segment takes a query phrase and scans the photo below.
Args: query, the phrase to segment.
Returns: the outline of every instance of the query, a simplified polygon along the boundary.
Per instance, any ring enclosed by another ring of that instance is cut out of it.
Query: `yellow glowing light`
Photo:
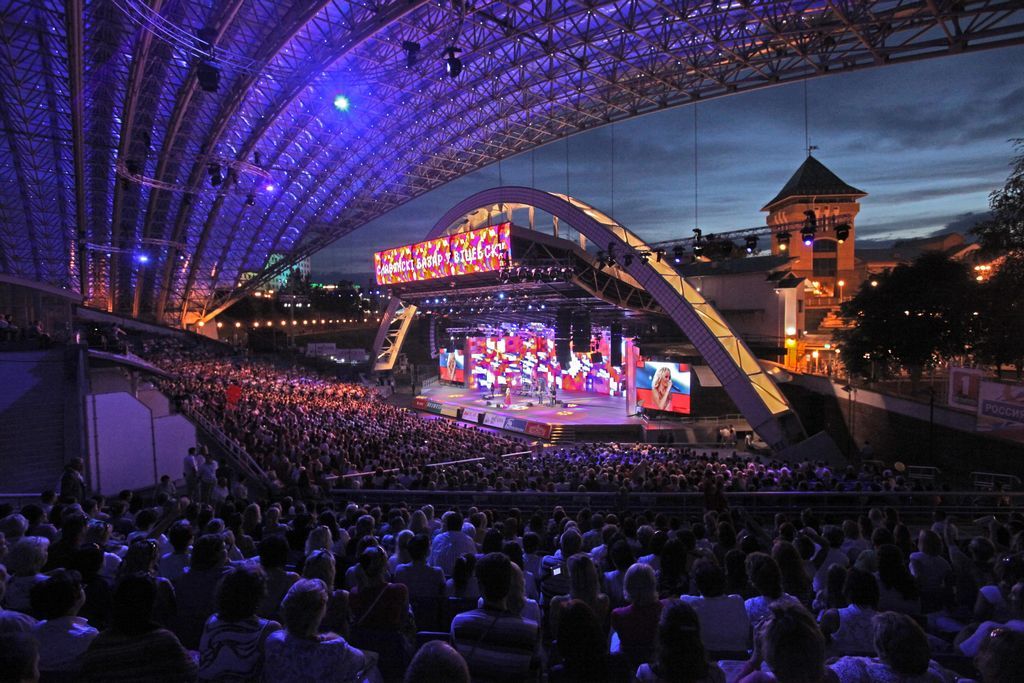
[[[844,280],[839,280],[838,283],[837,283],[839,287],[844,287],[846,283],[845,282]]]
[[[217,326],[218,328],[222,328],[223,327],[223,323],[221,322],[217,322]]]
[[[788,336],[794,336],[796,333],[796,328],[791,326],[785,329],[785,334]]]
[[[785,346],[788,348],[795,348],[796,346],[796,340],[789,338],[785,340]]]
[[[205,322],[203,321],[199,321],[197,324],[197,326],[201,328],[205,326]]]
[[[811,356],[813,357],[811,358],[818,359],[819,357],[819,353],[817,350],[813,350]]]

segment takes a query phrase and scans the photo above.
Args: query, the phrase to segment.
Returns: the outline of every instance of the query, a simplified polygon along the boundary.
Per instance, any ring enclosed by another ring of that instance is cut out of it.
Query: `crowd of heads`
[[[953,521],[940,511],[930,520],[905,521],[896,508],[873,508],[861,517],[832,518],[809,511],[760,519],[741,510],[709,510],[698,519],[651,511],[577,510],[524,508],[445,510],[402,504],[334,506],[325,501],[234,499],[211,505],[136,497],[31,504],[0,510],[3,652],[14,672],[35,666],[45,675],[73,674],[84,680],[126,680],[151,674],[210,680],[239,672],[272,680],[300,680],[300,672],[342,670],[353,677],[372,670],[387,680],[432,680],[424,672],[434,666],[476,679],[534,680],[601,681],[760,681],[953,680],[947,666],[970,671],[986,683],[1018,680],[1024,642],[1024,516]],[[151,647],[173,652],[158,663],[138,655]],[[416,631],[429,631],[437,642],[418,649]]]

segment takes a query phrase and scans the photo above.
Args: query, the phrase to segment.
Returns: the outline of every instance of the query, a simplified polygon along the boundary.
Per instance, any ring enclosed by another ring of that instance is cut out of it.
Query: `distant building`
[[[280,291],[286,287],[293,272],[297,272],[303,279],[309,279],[311,272],[311,262],[308,257],[285,269],[280,273],[265,283],[262,288],[267,290]],[[267,270],[285,258],[285,255],[276,253],[270,255],[266,266]],[[244,284],[258,275],[258,273],[253,271],[242,272],[240,279],[240,284]]]
[[[795,259],[789,263],[794,275],[805,278],[812,283],[818,283],[817,288],[823,296],[838,297],[841,293],[839,284],[841,280],[846,288],[858,285],[855,258],[856,217],[860,209],[859,200],[868,194],[846,183],[813,156],[808,156],[778,194],[761,209],[768,213],[767,224],[773,228],[790,227],[788,243],[772,235],[772,254],[787,254]],[[808,212],[813,212],[815,231],[811,245],[805,244],[801,237],[801,229],[808,221]],[[836,228],[844,228],[845,234],[839,232]]]

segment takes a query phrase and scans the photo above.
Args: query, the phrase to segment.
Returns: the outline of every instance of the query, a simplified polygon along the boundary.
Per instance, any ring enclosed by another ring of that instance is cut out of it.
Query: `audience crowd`
[[[1005,683],[1024,680],[1024,513],[953,521],[938,505],[931,520],[905,519],[897,507],[872,507],[860,515],[838,516],[809,509],[761,518],[729,504],[736,491],[903,491],[911,486],[890,471],[832,469],[820,463],[787,464],[739,455],[644,445],[599,444],[531,451],[530,456],[502,458],[523,444],[485,431],[421,417],[381,400],[369,389],[267,364],[198,356],[168,343],[150,343],[142,353],[172,373],[161,386],[175,401],[212,419],[280,483],[269,490],[231,475],[202,447],[183,454],[182,487],[166,475],[151,495],[90,496],[78,462],[69,463],[59,490],[18,508],[0,504],[0,681],[525,681],[743,683],[948,683],[960,679]],[[540,508],[530,492],[703,492],[705,513],[689,517],[662,510]],[[336,503],[345,490],[454,490],[522,492],[519,508],[434,509],[432,505]]]

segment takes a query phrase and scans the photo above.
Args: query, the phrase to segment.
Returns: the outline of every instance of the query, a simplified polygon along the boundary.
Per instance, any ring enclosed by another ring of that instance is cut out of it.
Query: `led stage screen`
[[[594,393],[613,396],[625,396],[625,373],[623,367],[613,366],[608,362],[610,355],[610,335],[595,336],[596,348],[602,359],[596,363],[590,353],[573,353],[568,367],[562,367],[557,363],[555,345],[551,329],[542,332],[526,331],[498,337],[472,337],[468,339],[471,372],[470,386],[476,388],[488,387],[499,391],[510,385],[514,388],[549,388],[553,381],[561,390]]]
[[[439,371],[440,379],[442,380],[463,383],[465,375],[465,360],[464,353],[460,350],[456,349],[451,351],[441,348],[439,355]]]
[[[374,254],[375,279],[379,285],[390,285],[498,270],[505,259],[511,259],[510,222],[382,251]]]
[[[636,364],[636,385],[637,399],[645,409],[690,414],[691,387],[689,366],[685,364],[639,360]]]

